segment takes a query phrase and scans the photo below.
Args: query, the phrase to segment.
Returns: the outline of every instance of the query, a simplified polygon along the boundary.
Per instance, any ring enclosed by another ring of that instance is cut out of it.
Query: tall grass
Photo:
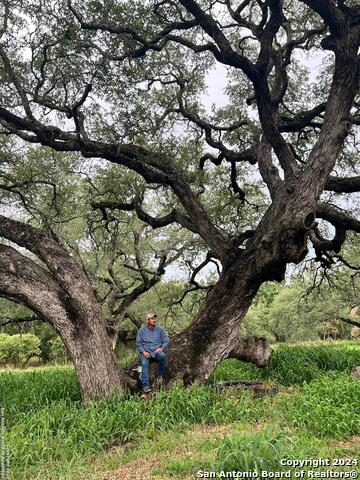
[[[49,367],[34,370],[24,371],[8,370],[0,373],[0,403],[6,411],[7,423],[10,426],[20,421],[22,417],[26,417],[55,402],[59,401],[76,402],[80,402],[80,391],[75,372],[73,368],[67,367]]]
[[[351,379],[347,372],[353,365],[360,364],[360,347],[349,342],[342,345],[280,347],[274,353],[271,365],[266,369],[256,369],[251,365],[229,360],[222,363],[213,374],[212,380],[244,378],[276,381],[283,385],[305,384],[293,394],[284,394],[274,398],[254,399],[248,392],[235,396],[220,394],[210,385],[185,389],[176,386],[169,392],[158,392],[151,401],[142,401],[136,396],[113,398],[83,407],[80,400],[80,393],[74,370],[68,367],[56,367],[22,372],[8,371],[0,373],[0,404],[4,406],[7,426],[6,441],[10,444],[13,475],[17,478],[35,478],[39,471],[44,472],[45,466],[57,463],[59,468],[71,470],[78,461],[105,450],[110,442],[127,442],[144,435],[151,439],[158,431],[175,428],[179,429],[195,424],[209,424],[213,423],[269,421],[283,429],[288,426],[307,430],[320,437],[344,438],[348,435],[360,433],[360,382]],[[232,459],[237,456],[231,452],[245,448],[247,457],[242,460],[252,466],[256,460],[259,466],[264,458],[273,458],[274,463],[287,442],[285,435],[273,435],[267,444],[261,434],[240,439],[228,439],[218,457],[218,465],[231,466]],[[62,478],[44,474],[40,478]],[[258,449],[259,442],[263,444],[264,451]],[[334,369],[338,373],[328,373]]]
[[[242,471],[246,472],[255,471],[259,472],[264,471],[285,471],[291,469],[287,465],[281,466],[281,459],[289,459],[322,458],[326,457],[325,452],[325,445],[321,442],[305,433],[296,434],[284,431],[280,431],[271,426],[269,426],[259,431],[247,432],[235,432],[227,436],[218,450],[216,457],[211,466],[211,470],[216,471]],[[297,469],[291,468],[294,471]]]
[[[127,442],[141,433],[150,437],[163,430],[186,427],[194,424],[219,423],[238,420],[255,420],[266,414],[261,402],[253,402],[251,395],[244,395],[239,398],[224,398],[209,386],[186,388],[175,387],[170,392],[160,392],[150,401],[143,401],[136,397],[123,398],[120,402],[116,397],[105,401],[89,404],[85,409],[78,399],[68,399],[44,400],[42,393],[42,403],[26,412],[23,407],[17,409],[11,408],[5,410],[9,428],[7,440],[11,447],[11,462],[17,475],[34,475],[39,465],[55,462],[67,462],[77,455],[90,455],[105,449],[107,444],[114,439],[119,443]],[[37,383],[34,376],[33,384]],[[44,386],[40,384],[39,390]],[[14,416],[9,418],[10,413]]]
[[[312,382],[304,386],[301,390],[290,396],[286,395],[281,398],[277,407],[279,411],[283,415],[286,422],[291,424],[296,427],[300,427],[312,432],[321,438],[329,437],[338,438],[344,438],[351,435],[360,434],[360,381],[352,378],[345,373],[331,372],[318,378]]]
[[[277,419],[279,423],[264,428],[258,431],[242,432],[236,432],[227,436],[218,450],[216,458],[211,466],[211,470],[218,471],[255,471],[273,471],[290,470],[287,466],[281,467],[280,459],[329,458],[329,450],[333,449],[333,458],[336,458],[335,447],[330,447],[321,440],[327,438],[338,439],[360,434],[360,382],[351,378],[346,373],[332,372],[321,376],[293,394],[283,394],[276,399],[272,407],[272,420]],[[294,434],[293,427],[299,427]]]
[[[299,385],[312,381],[328,371],[349,372],[351,368],[360,364],[360,344],[357,342],[341,342],[332,344],[298,345],[282,345],[275,349],[273,353],[270,365],[266,368],[260,369],[251,364],[242,363],[232,359],[222,362],[211,376],[210,381],[219,381],[235,379],[245,379],[274,381],[284,386]]]

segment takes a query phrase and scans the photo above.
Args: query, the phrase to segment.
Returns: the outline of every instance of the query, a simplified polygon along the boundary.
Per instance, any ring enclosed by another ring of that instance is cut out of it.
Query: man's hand
[[[155,353],[160,352],[164,351],[163,350],[163,349],[159,347],[159,349],[158,347],[155,351]]]
[[[145,357],[145,358],[149,358],[150,357],[150,353],[146,351],[144,351],[143,354]]]

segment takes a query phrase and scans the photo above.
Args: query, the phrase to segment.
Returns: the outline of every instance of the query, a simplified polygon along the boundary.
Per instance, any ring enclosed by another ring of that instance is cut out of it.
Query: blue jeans
[[[163,352],[157,352],[154,357],[146,358],[143,353],[140,356],[141,364],[142,368],[141,377],[142,388],[149,386],[150,379],[149,378],[149,367],[151,359],[155,359],[159,364],[157,376],[161,376],[165,373],[166,359],[166,354]]]

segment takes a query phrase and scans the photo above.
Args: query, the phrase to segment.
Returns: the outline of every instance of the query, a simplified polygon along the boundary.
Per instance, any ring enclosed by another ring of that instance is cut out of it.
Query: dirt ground
[[[158,479],[167,480],[167,478],[159,475],[150,474],[155,467],[162,467],[169,459],[190,456],[196,454],[196,447],[195,447],[178,448],[174,450],[155,454],[151,457],[136,460],[129,463],[120,465],[116,470],[106,472],[106,473],[102,480],[149,480]],[[197,427],[191,430],[192,434],[199,436],[204,440],[209,439],[215,436],[224,437],[229,431],[227,426],[221,425],[222,426]],[[183,477],[183,480],[194,480],[195,476],[193,475]]]

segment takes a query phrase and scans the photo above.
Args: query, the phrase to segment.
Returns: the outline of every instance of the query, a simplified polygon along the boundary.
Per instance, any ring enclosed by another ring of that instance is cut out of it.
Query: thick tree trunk
[[[81,391],[82,398],[85,403],[89,401],[108,396],[114,393],[121,393],[127,384],[127,378],[120,368],[109,340],[103,320],[99,318],[95,321],[90,321],[87,319],[76,318],[76,328],[71,324],[64,325],[59,329],[57,329],[58,333],[68,350],[75,367]],[[82,328],[77,328],[80,323]]]
[[[221,274],[218,282],[209,293],[202,306],[199,313],[191,325],[173,339],[169,349],[167,373],[165,379],[168,384],[179,379],[183,380],[185,385],[195,382],[204,382],[219,363],[230,355],[238,343],[238,329],[259,287],[263,280],[256,276],[256,269],[252,258],[240,259]]]
[[[306,230],[313,225],[313,217],[310,222],[306,214],[294,217],[288,206],[288,192],[283,189],[278,191],[272,205],[265,214],[254,235],[247,243],[245,248],[237,251],[237,256],[230,257],[226,263],[217,283],[209,293],[192,324],[174,338],[169,350],[167,375],[165,379],[168,384],[181,378],[186,385],[195,382],[204,382],[219,363],[230,356],[238,344],[238,329],[261,284],[269,280],[281,281],[284,277],[287,263],[292,262],[299,263],[307,253],[306,240]]]
[[[84,285],[85,277],[73,285],[73,296],[70,297],[50,272],[23,255],[13,248],[8,246],[0,245],[0,295],[14,301],[25,305],[33,311],[41,318],[52,324],[68,350],[75,367],[81,391],[82,399],[86,402],[107,396],[113,393],[120,393],[128,384],[128,378],[124,371],[120,369],[107,334],[105,322],[102,317],[100,308],[94,299],[92,289]]]
[[[233,358],[244,362],[248,362],[253,364],[260,368],[268,366],[271,360],[272,350],[268,342],[265,338],[261,337],[245,336],[247,337],[237,337],[235,343],[234,347],[229,354],[227,358]],[[138,388],[140,388],[138,369],[140,360],[136,359],[128,365],[127,370],[132,379],[138,382]],[[152,382],[155,379],[158,366],[156,362],[150,363],[150,376]],[[191,380],[185,375],[182,377],[185,382],[189,382]],[[167,379],[169,385],[173,379],[172,379],[168,373]],[[173,371],[173,366],[171,363],[168,370]],[[172,338],[170,338],[170,343],[172,343]]]

